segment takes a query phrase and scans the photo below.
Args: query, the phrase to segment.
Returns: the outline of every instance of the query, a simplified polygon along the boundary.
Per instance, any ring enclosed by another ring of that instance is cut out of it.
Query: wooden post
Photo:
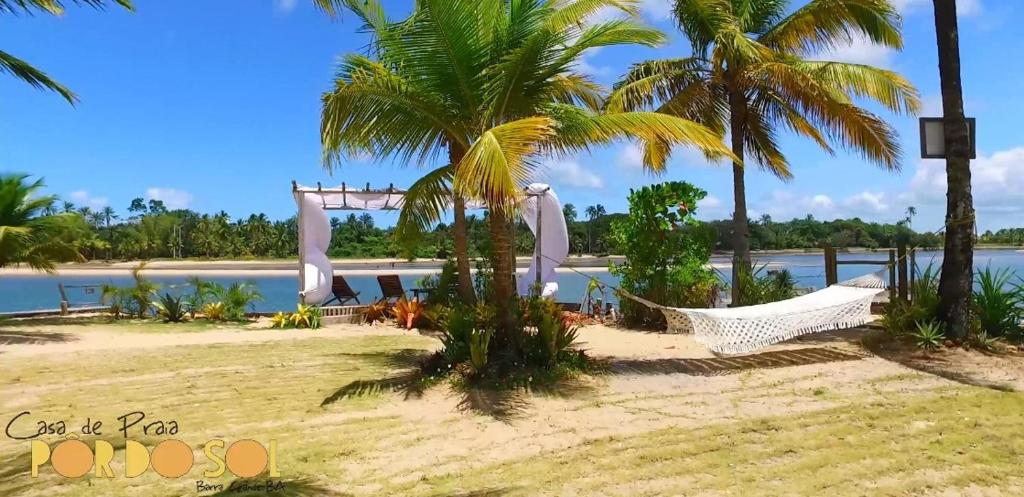
[[[65,288],[63,283],[58,283],[58,287],[60,295],[60,315],[67,315],[69,310],[69,302],[67,298]]]
[[[825,264],[826,287],[833,285],[838,283],[836,248],[829,246],[824,248]]]
[[[888,263],[889,271],[889,285],[890,301],[894,301],[897,296],[896,260],[896,253],[895,249],[889,249],[889,265]]]
[[[905,243],[900,243],[897,247],[898,290],[898,297],[905,302],[909,300],[909,291],[907,253],[907,248]]]

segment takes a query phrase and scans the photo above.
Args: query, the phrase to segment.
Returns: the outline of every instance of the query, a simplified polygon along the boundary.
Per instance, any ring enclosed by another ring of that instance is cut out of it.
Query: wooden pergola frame
[[[341,194],[344,198],[347,193],[398,195],[401,199],[407,194],[409,190],[396,189],[392,183],[386,189],[372,189],[369,182],[364,189],[351,189],[343,182],[341,188],[324,188],[319,181],[316,187],[302,187],[293,179],[292,184],[293,196],[311,194]],[[298,261],[299,273],[300,302],[305,303],[301,293],[305,286],[305,261],[303,220],[304,202],[299,201],[297,218],[299,253]],[[541,225],[542,221],[542,205],[539,201],[537,205],[536,222],[535,260],[537,267],[535,283],[539,286],[543,284],[542,280],[543,266]],[[365,211],[370,210],[393,211],[400,209],[396,206],[389,206],[390,196],[384,206],[377,209],[367,209],[348,205],[345,201],[341,204],[330,204],[325,201],[321,202],[324,210],[351,211]],[[524,196],[529,197],[537,197],[546,196],[551,189],[550,186],[535,194],[524,188]]]

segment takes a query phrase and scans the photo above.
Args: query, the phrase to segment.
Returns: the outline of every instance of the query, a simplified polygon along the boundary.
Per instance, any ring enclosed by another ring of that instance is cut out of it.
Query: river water
[[[0,312],[51,309],[59,307],[58,283],[62,282],[66,285],[80,285],[103,284],[128,285],[132,279],[128,276],[53,276],[34,275],[0,276]],[[297,276],[265,275],[261,276],[257,274],[252,277],[212,277],[206,278],[226,285],[236,281],[249,281],[258,286],[265,299],[256,305],[257,310],[263,312],[292,309],[295,305],[298,284]],[[766,255],[757,257],[757,264],[767,264],[772,268],[788,268],[802,287],[821,288],[825,285],[824,257],[820,254]],[[591,276],[612,285],[617,285],[618,279],[607,272],[590,270],[584,275],[568,271],[559,273],[560,290],[558,301],[579,302]],[[1024,252],[1012,250],[982,250],[975,253],[976,267],[1009,268],[1024,277]],[[355,291],[361,292],[360,300],[366,303],[380,296],[380,291],[374,275],[352,275],[345,277]],[[840,265],[839,280],[848,279],[881,269],[881,266],[858,266]],[[98,302],[98,291],[87,295],[84,290],[69,290],[69,298],[74,306]],[[919,252],[917,256],[918,267],[924,268],[930,263],[941,265],[941,252]],[[152,280],[165,287],[171,288],[185,284],[186,276],[152,276]],[[889,257],[886,252],[873,253],[841,254],[840,259],[874,260],[885,261]],[[403,283],[407,289],[415,287],[424,275],[401,275]],[[726,282],[730,276],[727,260],[713,259]]]

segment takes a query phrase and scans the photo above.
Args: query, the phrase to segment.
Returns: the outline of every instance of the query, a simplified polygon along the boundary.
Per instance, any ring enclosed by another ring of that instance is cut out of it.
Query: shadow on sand
[[[680,373],[696,376],[714,376],[737,373],[748,370],[776,368],[859,360],[867,355],[826,347],[812,347],[799,349],[772,351],[740,356],[727,356],[711,358],[620,359],[606,360],[610,373],[617,374],[655,375]]]
[[[36,345],[56,343],[64,343],[80,339],[75,335],[70,333],[52,332],[18,331],[7,329],[0,329],[0,345]]]

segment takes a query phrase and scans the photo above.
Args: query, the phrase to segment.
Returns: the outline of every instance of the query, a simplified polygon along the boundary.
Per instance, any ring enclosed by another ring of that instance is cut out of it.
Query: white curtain
[[[541,292],[543,296],[553,298],[558,290],[556,268],[561,265],[568,256],[569,246],[567,226],[558,197],[548,184],[534,183],[527,187],[528,196],[521,205],[522,216],[532,232],[537,236],[537,213],[540,208],[541,220],[540,246],[536,245],[530,268],[525,276],[518,281],[519,291],[521,295],[527,295],[535,283],[539,271],[541,278]],[[539,250],[541,256],[539,262],[536,255]]]

